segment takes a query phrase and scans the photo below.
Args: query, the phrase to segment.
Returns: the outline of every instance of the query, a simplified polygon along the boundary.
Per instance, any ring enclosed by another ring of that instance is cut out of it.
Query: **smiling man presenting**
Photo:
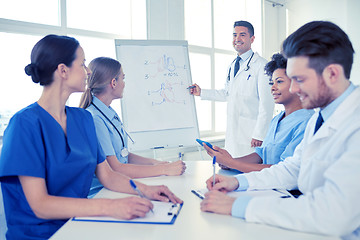
[[[227,125],[225,141],[225,149],[234,157],[239,157],[250,154],[254,152],[254,148],[260,146],[267,132],[269,124],[273,116],[274,103],[270,92],[270,88],[268,84],[268,76],[265,75],[264,68],[267,61],[252,51],[251,46],[255,38],[253,25],[246,21],[238,21],[234,23],[233,38],[233,46],[237,53],[237,56],[229,66],[224,89],[218,90],[213,89],[211,90],[202,89],[196,84],[192,85],[196,87],[190,89],[190,93],[196,96],[201,96],[201,100],[227,101]]]

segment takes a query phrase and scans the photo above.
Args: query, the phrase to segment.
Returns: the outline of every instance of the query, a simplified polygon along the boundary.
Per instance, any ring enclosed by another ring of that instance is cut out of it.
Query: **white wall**
[[[347,18],[347,27],[345,30],[349,36],[355,50],[355,55],[354,62],[351,75],[351,81],[355,83],[356,84],[360,85],[360,25],[359,27],[360,19],[360,1],[358,0],[347,0],[347,14],[345,15]]]
[[[272,4],[264,0],[265,14],[265,28],[266,36],[265,55],[269,60],[269,55],[274,52],[279,51],[282,42],[288,34],[290,34],[307,22],[318,20],[324,20],[333,22],[343,29],[349,36],[355,50],[355,56],[351,76],[351,80],[356,84],[360,84],[360,28],[358,24],[360,21],[360,0],[354,0],[288,0],[284,3],[284,7],[272,7]],[[287,32],[284,35],[284,26]],[[277,23],[276,27],[271,23]],[[278,41],[278,46],[276,46],[276,41]]]
[[[147,0],[147,9],[148,39],[155,40],[161,39],[164,40],[184,40],[184,0]]]
[[[274,6],[271,2],[264,0],[263,3],[263,33],[264,31],[263,38],[263,57],[268,60],[270,60],[272,55],[280,51],[282,42],[286,37],[286,7],[279,5]]]

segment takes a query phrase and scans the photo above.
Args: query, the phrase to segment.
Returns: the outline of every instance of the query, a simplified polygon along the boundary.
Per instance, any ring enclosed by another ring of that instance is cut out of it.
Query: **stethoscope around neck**
[[[129,155],[129,151],[128,150],[125,146],[125,143],[122,135],[118,129],[115,125],[101,110],[92,102],[91,104],[106,118],[115,129],[120,137],[121,139],[123,148],[122,149],[120,153],[123,158],[124,156],[124,158],[128,156]],[[129,136],[130,140],[134,143],[134,142],[124,129],[123,129],[126,135],[127,134]]]
[[[250,65],[249,65],[254,55],[254,52],[252,52],[252,55],[250,57],[249,61],[248,61],[245,69],[244,70],[244,71],[248,71],[250,69]],[[230,81],[230,78],[231,68],[230,66],[228,73],[228,75],[227,80]],[[231,64],[235,62],[234,61],[237,59],[235,58],[232,62]]]

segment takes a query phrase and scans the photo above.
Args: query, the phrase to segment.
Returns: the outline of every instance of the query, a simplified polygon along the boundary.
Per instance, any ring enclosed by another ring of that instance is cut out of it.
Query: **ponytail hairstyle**
[[[89,64],[89,68],[92,72],[90,76],[87,81],[87,87],[84,93],[82,94],[79,107],[86,109],[91,103],[93,99],[93,95],[102,94],[106,88],[106,86],[110,83],[112,79],[119,77],[121,68],[121,63],[116,60],[111,58],[105,57],[99,57],[92,60]]]
[[[59,64],[64,64],[70,68],[72,64],[76,57],[76,51],[79,46],[79,42],[74,38],[66,36],[51,35],[47,35],[38,42],[34,46],[31,53],[31,63],[26,66],[24,70],[27,75],[31,76],[33,83],[40,83],[41,86],[45,86],[50,85],[53,81],[53,74],[57,68]]]

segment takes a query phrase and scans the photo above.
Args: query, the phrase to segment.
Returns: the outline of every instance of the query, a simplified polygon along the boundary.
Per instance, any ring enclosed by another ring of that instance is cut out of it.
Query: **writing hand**
[[[212,176],[206,181],[207,189],[211,191],[212,190],[217,190],[223,192],[229,192],[234,190],[238,188],[239,186],[239,184],[236,178],[234,177],[229,177],[221,175],[216,174],[215,177],[215,185],[213,185],[213,176]]]
[[[145,185],[144,188],[143,192],[146,197],[153,200],[159,200],[157,201],[167,202],[171,201],[173,203],[180,203],[184,202],[173,193],[169,190],[167,186],[163,185],[155,186],[149,186]]]
[[[205,198],[204,199],[201,203],[201,211],[212,212],[220,214],[231,215],[231,211],[233,203],[235,200],[235,198],[227,196],[226,194],[218,191],[210,191],[205,194]]]
[[[110,204],[108,205],[109,207],[109,214],[107,214],[107,215],[120,219],[127,219],[125,220],[133,219],[139,217],[145,217],[146,213],[150,211],[153,207],[153,204],[148,199],[137,197],[128,197],[126,198],[116,199],[112,199]]]

